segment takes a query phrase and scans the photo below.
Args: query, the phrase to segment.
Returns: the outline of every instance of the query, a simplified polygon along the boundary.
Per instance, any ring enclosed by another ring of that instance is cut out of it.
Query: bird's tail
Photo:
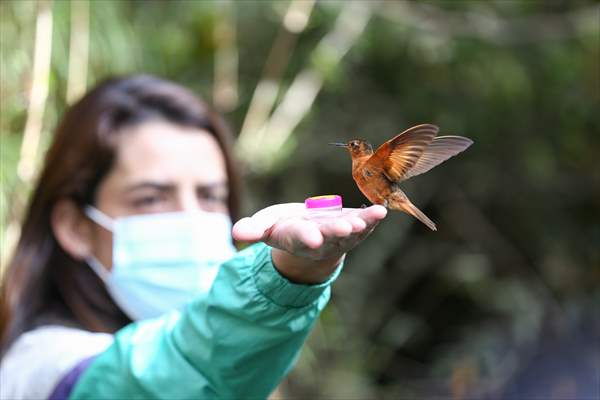
[[[413,204],[409,202],[408,204],[405,204],[405,208],[402,210],[413,216],[429,227],[429,228],[434,231],[438,231],[437,230],[435,223],[429,219],[426,215]]]
[[[435,223],[428,218],[425,214],[414,205],[402,191],[398,189],[398,190],[393,193],[388,204],[389,209],[394,209],[406,212],[416,218],[432,230],[437,231]]]

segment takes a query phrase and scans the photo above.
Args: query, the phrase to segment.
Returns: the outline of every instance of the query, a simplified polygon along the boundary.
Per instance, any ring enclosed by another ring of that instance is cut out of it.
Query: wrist
[[[316,284],[324,282],[333,274],[345,255],[322,260],[315,260],[294,255],[281,249],[272,248],[272,258],[273,264],[280,274],[293,283],[302,284]]]

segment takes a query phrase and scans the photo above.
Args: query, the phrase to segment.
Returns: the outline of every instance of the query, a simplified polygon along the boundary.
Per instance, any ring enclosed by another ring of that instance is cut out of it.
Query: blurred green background
[[[476,143],[466,152],[403,185],[408,196],[439,225],[436,234],[403,213],[392,213],[369,239],[349,255],[344,272],[335,285],[332,298],[293,371],[278,392],[277,397],[314,398],[592,398],[600,396],[600,42],[600,9],[595,1],[292,1],[104,1],[1,1],[0,188],[2,266],[6,264],[19,231],[19,221],[52,131],[65,108],[98,80],[111,74],[150,73],[187,85],[223,112],[237,137],[237,152],[245,170],[245,213],[279,202],[301,201],[311,195],[337,193],[353,208],[366,202],[351,180],[349,155],[326,143],[360,137],[377,145],[414,124],[435,123],[443,133],[470,136]]]

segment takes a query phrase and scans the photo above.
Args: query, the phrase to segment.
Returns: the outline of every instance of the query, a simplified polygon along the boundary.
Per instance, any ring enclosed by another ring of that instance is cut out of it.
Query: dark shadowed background
[[[273,203],[299,201],[311,195],[341,193],[346,206],[358,207],[367,202],[352,182],[348,154],[326,143],[362,137],[377,145],[416,123],[435,123],[443,133],[471,137],[476,143],[464,153],[404,185],[405,192],[439,227],[435,234],[405,214],[393,212],[364,244],[350,254],[343,274],[333,288],[333,297],[295,368],[277,395],[286,398],[521,398],[588,399],[600,397],[600,8],[595,1],[340,1],[74,1],[0,1],[1,67],[1,238],[3,267],[18,236],[20,216],[52,132],[64,109],[94,83],[110,74],[150,73],[185,84],[224,113],[238,138],[236,147],[245,172],[247,214]]]

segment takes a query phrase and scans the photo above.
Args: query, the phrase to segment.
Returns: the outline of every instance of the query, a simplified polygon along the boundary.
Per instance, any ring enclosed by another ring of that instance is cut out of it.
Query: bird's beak
[[[339,147],[348,147],[347,144],[343,143],[339,143],[335,142],[336,143],[329,143],[329,145],[331,145]]]

